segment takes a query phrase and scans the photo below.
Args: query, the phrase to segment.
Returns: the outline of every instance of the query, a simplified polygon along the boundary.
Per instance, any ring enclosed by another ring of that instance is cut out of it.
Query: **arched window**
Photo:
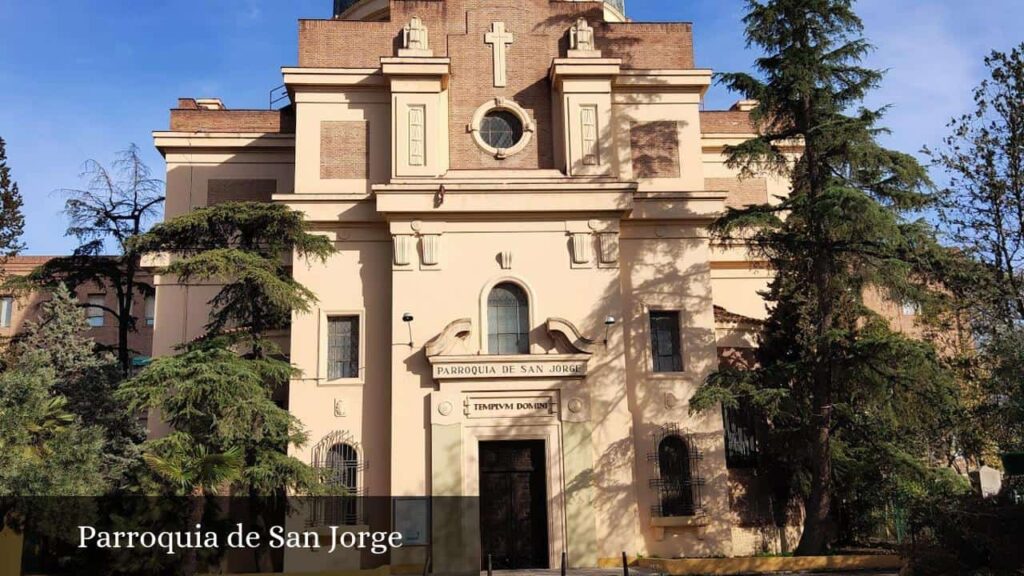
[[[488,295],[487,306],[488,338],[488,354],[529,354],[529,304],[525,291],[515,283],[505,282],[495,286]]]
[[[338,431],[330,434],[322,439],[313,449],[313,467],[319,470],[321,478],[327,489],[328,495],[316,499],[312,519],[314,525],[358,525],[362,517],[360,498],[363,494],[361,475],[366,466],[361,457],[356,443],[347,432]]]
[[[658,483],[659,491],[659,514],[666,517],[691,516],[696,514],[699,508],[699,490],[700,482],[696,480],[695,467],[699,456],[687,440],[677,433],[671,433],[664,436],[657,444],[657,460],[659,476]]]
[[[358,491],[358,481],[357,477],[358,465],[358,456],[356,450],[350,444],[341,443],[332,445],[328,452],[325,466],[330,472],[330,480],[334,485],[344,488],[346,492],[354,494]]]
[[[359,492],[358,479],[359,461],[357,452],[354,447],[346,443],[340,443],[332,445],[327,454],[326,463],[327,481],[334,488],[343,495],[333,497],[327,508],[326,520],[332,521],[337,525],[353,525],[358,523],[358,498]]]

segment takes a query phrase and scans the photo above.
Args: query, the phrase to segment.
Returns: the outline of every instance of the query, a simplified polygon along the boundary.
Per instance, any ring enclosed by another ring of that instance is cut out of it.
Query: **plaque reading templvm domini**
[[[556,415],[558,411],[558,400],[553,394],[548,395],[512,396],[470,396],[466,398],[464,413],[469,418],[508,418],[547,417]]]

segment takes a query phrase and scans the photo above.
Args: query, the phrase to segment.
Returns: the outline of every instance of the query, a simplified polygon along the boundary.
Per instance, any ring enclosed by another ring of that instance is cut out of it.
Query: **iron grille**
[[[649,487],[656,491],[657,503],[652,506],[652,515],[659,517],[694,516],[703,514],[703,488],[706,482],[701,475],[700,466],[703,456],[692,434],[680,431],[677,424],[668,424],[659,428],[653,435],[653,451],[649,452],[647,457],[653,468],[653,475],[649,481]]]
[[[725,431],[726,459],[728,468],[751,468],[757,466],[759,450],[756,429],[757,421],[753,411],[744,406],[737,408],[728,408],[723,406],[723,419]]]
[[[336,431],[326,436],[312,448],[312,465],[320,474],[321,480],[327,489],[328,495],[311,501],[313,505],[310,511],[310,524],[314,526],[347,525],[356,525],[364,523],[363,497],[365,492],[363,476],[368,464],[363,458],[359,445],[349,433],[344,431]]]

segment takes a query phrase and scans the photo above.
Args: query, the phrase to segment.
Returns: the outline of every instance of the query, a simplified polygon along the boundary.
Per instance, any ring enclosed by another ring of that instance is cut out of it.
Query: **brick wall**
[[[368,136],[367,123],[363,121],[325,121],[321,123],[320,179],[359,179],[366,178],[368,173]]]
[[[705,178],[705,189],[713,191],[726,191],[728,195],[726,202],[727,207],[738,208],[754,204],[763,204],[768,201],[767,178],[760,177],[743,179],[735,178]]]
[[[610,23],[595,27],[595,42],[598,48],[603,50],[603,56],[622,58],[622,68],[645,69],[690,69],[694,67],[692,36],[692,25],[688,23]]]
[[[276,192],[277,181],[273,179],[210,179],[208,183],[208,192],[207,205],[211,206],[217,204],[233,201],[271,202],[272,195]]]
[[[180,132],[275,133],[294,134],[295,128],[294,112],[290,107],[282,110],[215,110],[182,108],[172,109],[170,113],[170,131]]]
[[[390,20],[385,22],[367,22],[332,20],[299,20],[299,67],[330,67],[377,68],[380,56],[393,56],[398,47],[401,29],[413,15],[418,16],[430,31],[430,44],[436,56],[456,56],[456,48],[445,42],[446,34],[463,35],[467,33],[467,11],[470,17],[506,7],[518,12],[531,12],[522,19],[532,20],[530,28],[510,28],[514,33],[528,31],[533,35],[549,35],[547,43],[560,48],[562,56],[567,48],[566,31],[578,16],[586,17],[595,30],[595,41],[606,57],[621,57],[626,68],[692,68],[694,64],[691,23],[603,23],[603,4],[596,2],[554,2],[547,0],[526,0],[515,6],[493,0],[392,0]]]
[[[693,68],[692,33],[690,24],[603,23],[603,4],[596,2],[558,2],[547,0],[392,0],[389,22],[364,22],[325,20],[304,20],[299,23],[299,66],[308,67],[378,68],[380,57],[396,55],[402,28],[414,15],[420,17],[429,30],[430,45],[435,55],[451,57],[449,142],[451,163],[453,169],[554,169],[551,87],[547,77],[552,59],[564,56],[568,47],[567,32],[578,17],[585,17],[595,29],[596,41],[607,57],[621,57],[626,68]],[[497,97],[509,98],[528,111],[537,128],[528,146],[517,154],[500,160],[478,147],[466,129],[478,107]],[[483,41],[493,22],[503,22],[515,39],[507,49],[507,87],[492,86],[492,47]]]
[[[749,112],[743,111],[705,111],[700,113],[701,131],[703,133],[744,134],[755,134],[755,129],[751,121]]]
[[[6,328],[0,327],[0,343],[24,330],[25,322],[38,320],[41,313],[41,304],[50,300],[50,294],[45,291],[36,291],[16,298],[13,307],[13,314],[11,326]],[[149,356],[152,352],[153,327],[145,325],[145,299],[136,293],[133,303],[133,309],[137,319],[137,331],[129,334],[129,346],[141,355]],[[9,259],[2,269],[5,275],[25,275],[54,257],[51,256],[19,256]],[[89,328],[87,335],[99,343],[111,347],[116,346],[118,339],[117,326],[112,317],[105,312],[103,326]],[[114,291],[108,287],[92,284],[85,284],[77,288],[75,295],[79,302],[86,303],[90,294],[104,294],[104,304],[112,309],[117,309]],[[137,282],[152,285],[153,281],[152,277],[143,271],[137,278]]]
[[[630,132],[630,137],[633,171],[634,178],[672,178],[680,176],[678,130],[677,121],[656,121],[655,122],[631,123]]]

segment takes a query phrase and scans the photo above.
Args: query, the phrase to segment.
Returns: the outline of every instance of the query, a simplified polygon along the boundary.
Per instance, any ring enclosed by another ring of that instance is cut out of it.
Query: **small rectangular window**
[[[13,315],[13,305],[14,301],[13,297],[6,296],[1,298],[0,299],[0,327],[7,328],[11,327]]]
[[[89,294],[88,299],[89,306],[86,309],[86,313],[88,324],[92,327],[100,327],[104,326],[104,310],[98,307],[105,305],[105,294]]]
[[[155,296],[147,296],[145,299],[145,325],[150,327],[154,326],[155,322]]]
[[[334,316],[328,318],[327,367],[327,380],[333,380],[359,377],[359,316]]]
[[[650,311],[651,346],[653,361],[653,372],[683,372],[680,341],[680,316],[678,311]]]

